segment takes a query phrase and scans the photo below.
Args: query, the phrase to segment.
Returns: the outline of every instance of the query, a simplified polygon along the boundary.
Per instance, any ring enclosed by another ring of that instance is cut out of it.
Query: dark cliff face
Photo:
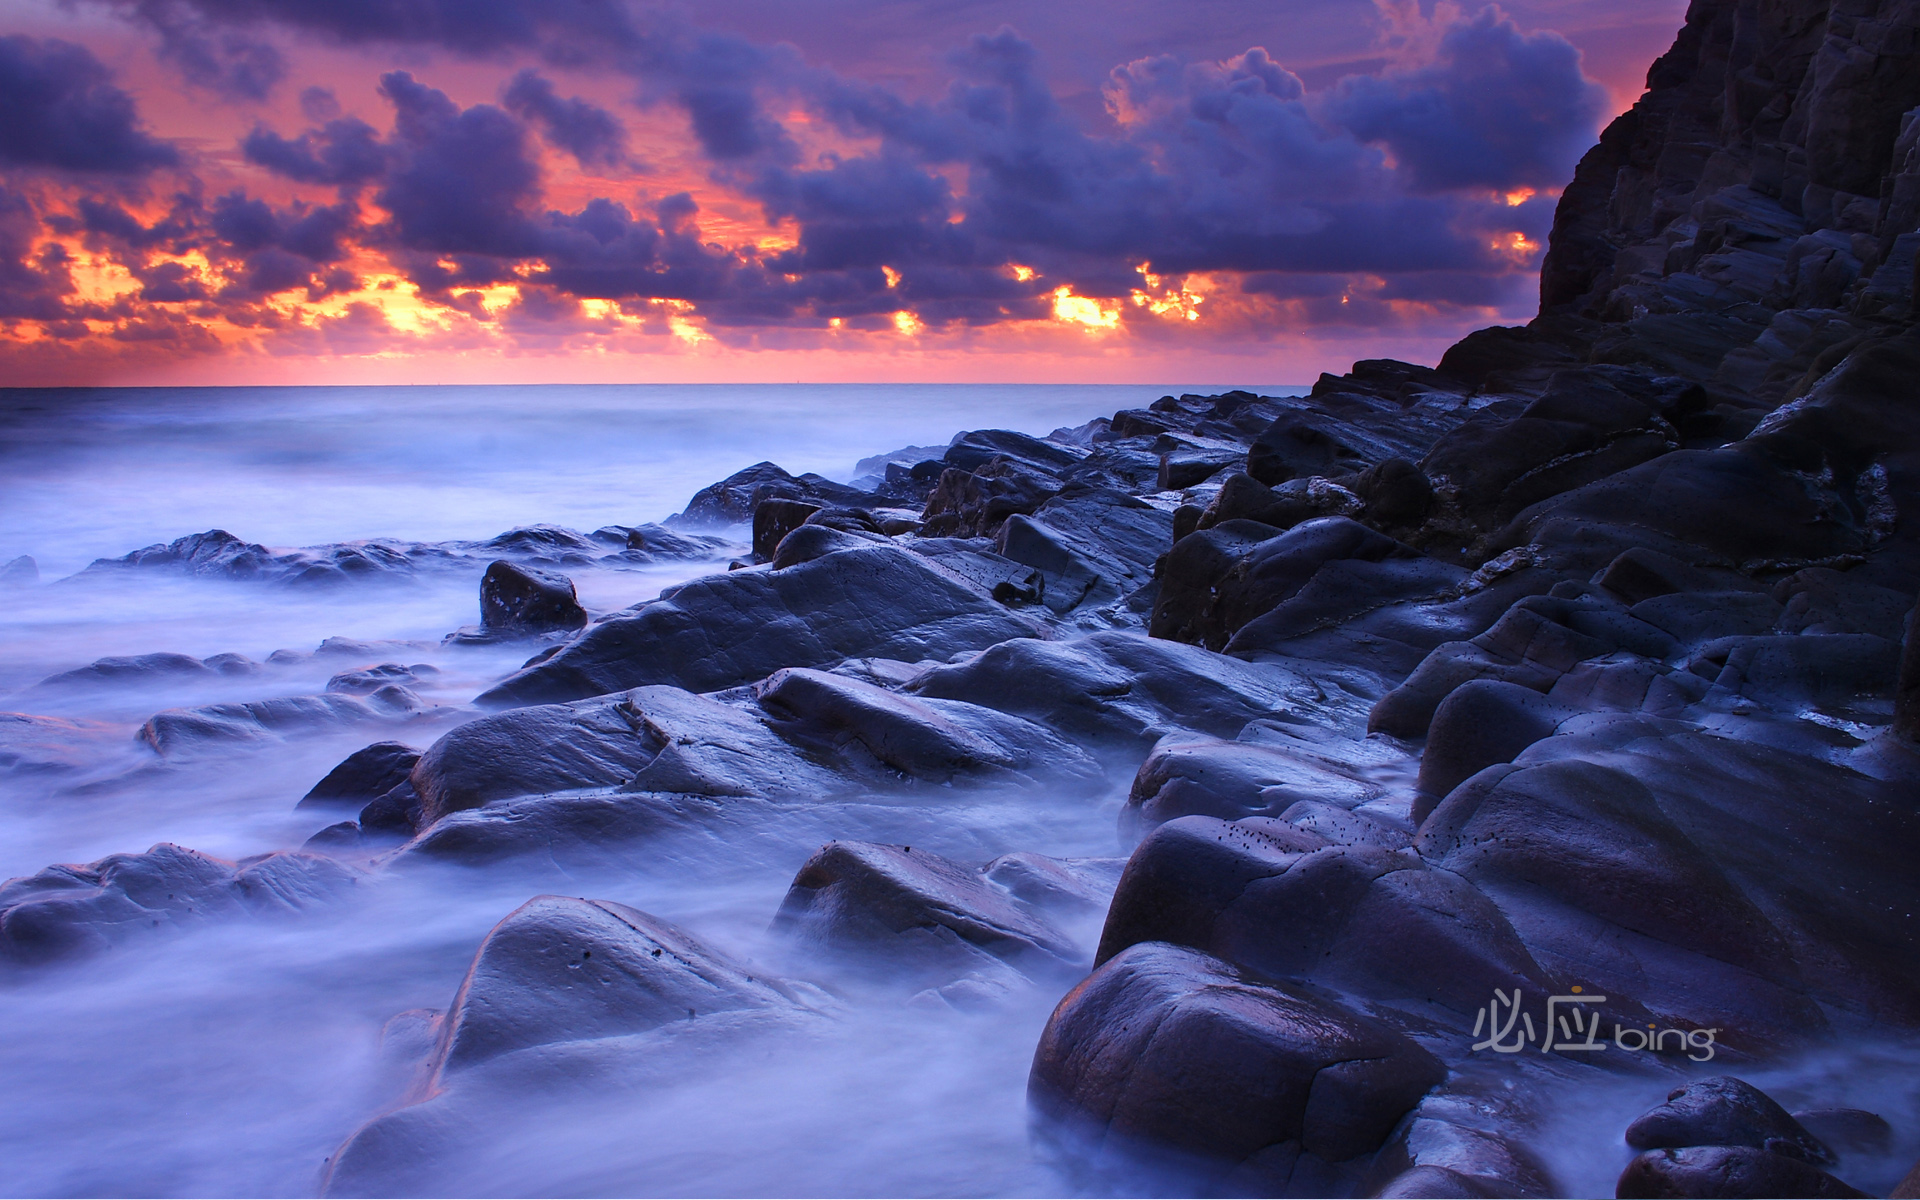
[[[1920,3],[1900,0],[1696,0],[1674,45],[1649,71],[1647,93],[1605,131],[1562,196],[1542,274],[1542,314],[1531,331],[1589,360],[1671,369],[1706,384],[1719,400],[1768,408],[1802,393],[1862,338],[1911,321],[1920,194]],[[1687,317],[1685,335],[1669,327]]]

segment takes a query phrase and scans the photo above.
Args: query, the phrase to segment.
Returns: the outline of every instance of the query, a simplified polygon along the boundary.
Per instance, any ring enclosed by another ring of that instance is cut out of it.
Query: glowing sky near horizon
[[[1375,354],[1429,361],[1468,328],[1532,316],[1539,259],[1558,192],[1603,122],[1628,105],[1684,15],[1676,0],[1551,0],[1480,9],[1404,0],[913,2],[718,0],[693,7],[587,0],[12,0],[0,44],[0,363],[10,384],[800,380],[1297,382]]]

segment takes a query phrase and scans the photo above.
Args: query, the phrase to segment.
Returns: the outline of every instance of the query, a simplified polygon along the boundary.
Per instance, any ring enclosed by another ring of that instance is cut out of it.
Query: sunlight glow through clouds
[[[450,363],[544,358],[555,378],[617,369],[654,379],[733,356],[740,377],[800,375],[870,354],[878,372],[910,346],[976,378],[1008,378],[1053,354],[1161,380],[1174,362],[1252,363],[1268,379],[1342,368],[1354,350],[1423,358],[1472,327],[1529,317],[1555,197],[1610,106],[1566,40],[1495,11],[1380,0],[1379,21],[1341,32],[1359,74],[1299,76],[1257,44],[1297,46],[1261,9],[1233,18],[1240,51],[1190,48],[1093,66],[1073,39],[1030,41],[1014,30],[940,33],[925,55],[875,74],[845,44],[727,25],[730,0],[670,19],[640,0],[605,0],[605,18],[646,30],[651,58],[576,37],[565,11],[533,4],[505,42],[481,50],[398,20],[391,0],[324,12],[286,0],[252,0],[234,35],[270,43],[285,72],[244,94],[217,72],[190,82],[140,23],[43,4],[15,50],[30,71],[56,69],[59,37],[97,56],[119,157],[0,161],[0,362],[15,383],[243,381],[306,360],[318,379],[344,373],[348,359],[377,356],[394,380],[444,377]],[[36,83],[54,121],[98,120],[86,95]],[[171,0],[216,34],[233,20],[227,0]],[[882,2],[857,38],[909,19]]]

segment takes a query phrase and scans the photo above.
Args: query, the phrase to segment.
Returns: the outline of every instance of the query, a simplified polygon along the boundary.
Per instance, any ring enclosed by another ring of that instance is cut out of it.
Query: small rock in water
[[[515,635],[579,629],[587,623],[587,614],[578,602],[572,581],[564,575],[521,566],[505,560],[496,560],[488,568],[481,582],[480,603],[483,627],[490,633]]]
[[[328,804],[364,805],[406,781],[421,753],[415,748],[393,741],[375,743],[353,753],[334,768],[308,792],[298,804],[302,808]]]
[[[1805,1129],[1826,1144],[1842,1153],[1884,1153],[1891,1147],[1893,1130],[1884,1117],[1870,1111],[1848,1108],[1824,1108],[1796,1111],[1791,1116]]]

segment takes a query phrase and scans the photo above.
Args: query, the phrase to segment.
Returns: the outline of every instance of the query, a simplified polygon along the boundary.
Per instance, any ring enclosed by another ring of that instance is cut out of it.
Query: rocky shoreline
[[[1621,1196],[1859,1195],[1900,1178],[1872,1114],[1781,1106],[1725,1075],[1851,1038],[1911,1038],[1920,1024],[1916,782],[1920,780],[1920,322],[1920,11],[1910,2],[1754,5],[1698,0],[1640,102],[1607,130],[1560,201],[1534,323],[1473,333],[1433,367],[1369,360],[1297,397],[1175,395],[1041,438],[992,429],[870,460],[849,486],[759,463],[701,492],[666,526],[520,530],[485,543],[342,546],[278,555],[215,530],[98,565],[309,585],[486,561],[481,627],[453,637],[538,651],[460,709],[422,705],[395,647],[342,642],[328,694],[159,713],[140,734],[161,759],[347,724],[390,731],[332,771],[302,803],[343,817],[303,848],[231,863],[168,844],[0,886],[0,951],[18,973],[183,921],[320,906],[359,879],[424,863],[589,862],[614,847],[861,797],[931,805],[971,792],[1095,797],[1125,787],[1115,858],[1060,859],[1019,851],[965,863],[910,846],[835,840],[812,855],[770,921],[802,970],[775,979],[612,899],[532,898],[490,933],[445,1012],[401,1015],[391,1033],[417,1063],[403,1101],[352,1135],[326,1168],[327,1195],[430,1190],[431,1162],[483,1140],[491,1104],[519,1090],[646,1086],[729,1044],[802,1038],[847,1019],[835,971],[886,981],[903,1003],[971,1012],[1024,985],[1064,991],[1032,1062],[1034,1135],[1085,1189],[1246,1195],[1535,1196],[1564,1191],[1528,1145],[1546,1114],[1596,1078],[1645,1077],[1653,1110],[1629,1127]],[[627,610],[589,615],[563,570],[722,554],[731,564]],[[273,665],[158,655],[106,660],[39,685],[57,692],[157,672],[247,673]],[[58,772],[59,717],[8,715],[6,769]]]

